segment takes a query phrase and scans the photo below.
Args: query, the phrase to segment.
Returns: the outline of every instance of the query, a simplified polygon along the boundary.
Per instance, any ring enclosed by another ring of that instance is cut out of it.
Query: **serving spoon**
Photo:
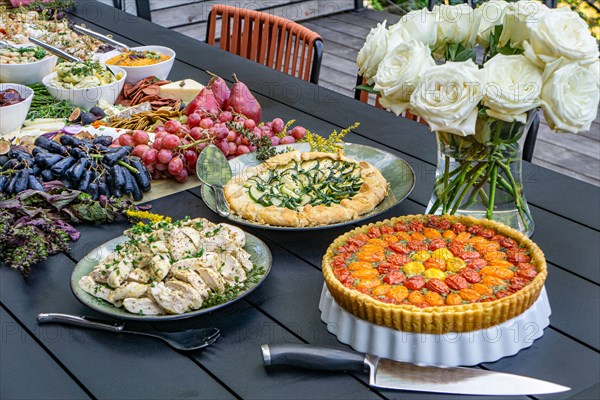
[[[56,323],[77,326],[87,328],[107,331],[115,333],[125,333],[148,336],[160,339],[164,341],[174,348],[183,351],[187,351],[199,349],[208,346],[216,341],[220,335],[220,330],[216,328],[208,328],[190,329],[179,332],[170,332],[160,331],[148,325],[144,330],[145,331],[125,329],[125,324],[118,322],[111,322],[84,316],[77,316],[68,314],[54,313],[40,313],[37,317],[38,323]]]

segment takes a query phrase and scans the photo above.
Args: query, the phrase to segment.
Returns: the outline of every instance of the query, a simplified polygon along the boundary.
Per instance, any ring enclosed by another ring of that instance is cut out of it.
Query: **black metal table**
[[[174,398],[261,398],[426,399],[455,397],[422,393],[369,389],[367,375],[314,372],[290,368],[264,369],[259,348],[262,343],[305,343],[343,347],[321,322],[318,306],[323,281],[319,263],[326,246],[345,229],[334,229],[291,234],[264,230],[251,231],[269,244],[274,258],[272,273],[261,287],[245,299],[207,316],[168,324],[169,328],[188,326],[219,326],[223,336],[209,348],[189,353],[176,352],[158,340],[52,325],[38,325],[35,319],[40,311],[95,315],[76,300],[69,289],[69,276],[76,262],[96,246],[121,234],[126,224],[80,227],[82,234],[69,253],[56,255],[36,267],[27,280],[5,266],[0,266],[0,398],[64,399],[71,398],[167,399]],[[600,189],[534,165],[524,164],[525,191],[537,226],[533,238],[548,256],[549,274],[546,286],[552,308],[551,324],[533,345],[514,356],[479,366],[486,369],[521,374],[570,386],[572,391],[538,398],[596,399],[600,397],[600,232]],[[250,62],[161,27],[90,0],[80,0],[71,17],[99,31],[111,34],[129,44],[159,44],[173,48],[178,54],[170,79],[192,78],[201,81],[208,81],[207,69],[228,78],[234,72],[252,88],[263,107],[265,118],[294,119],[314,132],[327,133],[358,121],[362,124],[348,140],[383,148],[409,161],[417,176],[416,188],[408,199],[380,218],[424,212],[432,188],[435,172],[434,136],[424,126]],[[178,218],[186,215],[221,220],[201,202],[198,188],[152,202],[154,212]]]

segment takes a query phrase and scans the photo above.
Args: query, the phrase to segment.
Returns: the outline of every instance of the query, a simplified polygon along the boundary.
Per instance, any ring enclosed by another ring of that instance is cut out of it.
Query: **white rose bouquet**
[[[543,111],[550,127],[558,132],[575,133],[588,130],[596,116],[600,93],[600,68],[598,45],[579,15],[567,8],[551,9],[536,1],[520,1],[509,3],[503,0],[490,0],[474,10],[465,4],[456,6],[438,5],[431,12],[426,9],[409,12],[397,24],[387,27],[385,22],[372,30],[358,56],[359,72],[366,83],[357,88],[376,94],[381,105],[397,115],[412,113],[425,121],[438,136],[438,174],[428,213],[461,213],[497,219],[530,234],[534,226],[521,188],[521,152],[518,141],[529,128],[540,107]]]

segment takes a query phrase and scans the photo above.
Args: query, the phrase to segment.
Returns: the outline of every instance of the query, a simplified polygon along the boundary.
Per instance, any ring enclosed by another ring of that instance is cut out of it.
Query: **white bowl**
[[[40,83],[44,77],[52,72],[57,62],[57,57],[53,55],[32,63],[12,64],[0,64],[0,82],[9,82],[23,84]]]
[[[33,99],[34,91],[27,87],[20,84],[10,83],[0,83],[0,91],[8,89],[13,89],[20,93],[21,96],[24,100],[16,104],[8,106],[0,107],[0,136],[10,133],[20,128],[25,120]]]
[[[149,76],[155,76],[159,79],[163,80],[167,78],[173,66],[176,55],[175,51],[169,48],[161,46],[142,46],[138,47],[133,47],[130,49],[139,51],[152,50],[164,55],[170,56],[170,59],[155,64],[144,66],[118,66],[127,72],[127,77],[126,82],[131,83],[135,83]],[[111,58],[121,53],[118,51],[112,51],[99,55],[96,59],[104,63]]]
[[[122,74],[121,78],[116,82],[104,85],[78,89],[65,89],[53,84],[52,79],[56,77],[56,71],[43,78],[42,82],[52,96],[58,100],[68,100],[73,106],[88,109],[95,106],[99,100],[104,100],[113,106],[120,93],[127,77],[127,72],[120,67],[108,66],[117,76],[120,72]]]

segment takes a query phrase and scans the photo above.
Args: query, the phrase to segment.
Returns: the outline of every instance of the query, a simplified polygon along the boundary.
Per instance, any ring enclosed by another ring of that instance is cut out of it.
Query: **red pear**
[[[208,87],[204,87],[200,92],[186,107],[184,111],[185,115],[190,115],[197,109],[210,113],[214,114],[218,113],[219,108],[220,108],[212,90]]]
[[[206,72],[213,77],[212,78],[208,85],[213,92],[215,98],[219,106],[223,110],[227,110],[227,105],[231,92],[224,79],[214,74],[209,71]]]
[[[254,120],[257,124],[261,121],[262,115],[262,110],[260,105],[256,98],[252,94],[247,86],[242,82],[240,82],[234,73],[233,76],[235,82],[231,89],[231,93],[228,104],[227,106],[235,112],[244,115],[248,118]]]

